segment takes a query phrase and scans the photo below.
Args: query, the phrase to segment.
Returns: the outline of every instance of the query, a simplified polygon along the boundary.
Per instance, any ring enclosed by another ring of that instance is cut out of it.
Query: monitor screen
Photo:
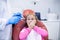
[[[40,12],[35,12],[36,15],[39,20],[41,20],[41,17]]]

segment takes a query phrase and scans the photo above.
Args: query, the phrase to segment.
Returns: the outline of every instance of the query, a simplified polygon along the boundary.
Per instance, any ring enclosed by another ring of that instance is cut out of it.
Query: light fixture
[[[35,5],[39,2],[41,1],[39,0],[33,0],[34,5]]]

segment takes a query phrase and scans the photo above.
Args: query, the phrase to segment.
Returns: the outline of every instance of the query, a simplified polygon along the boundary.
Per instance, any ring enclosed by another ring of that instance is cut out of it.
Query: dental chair
[[[25,20],[23,19],[21,20],[16,24],[12,26],[15,26],[13,27],[12,36],[12,40],[21,40],[19,38],[19,34],[22,29],[25,25]],[[38,19],[37,26],[38,26],[46,30],[47,32],[47,29],[45,25],[39,20]],[[33,13],[33,11],[29,9],[25,10],[23,12],[24,19],[28,13]],[[48,40],[48,36],[43,39]]]

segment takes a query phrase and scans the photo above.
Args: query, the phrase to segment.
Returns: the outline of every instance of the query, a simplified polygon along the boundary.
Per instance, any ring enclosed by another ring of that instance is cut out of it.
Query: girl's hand
[[[28,24],[28,25],[30,29],[33,29],[35,25],[35,22],[33,21]]]

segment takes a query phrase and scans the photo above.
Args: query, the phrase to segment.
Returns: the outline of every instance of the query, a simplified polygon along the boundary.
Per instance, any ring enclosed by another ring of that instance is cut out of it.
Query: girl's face
[[[33,22],[32,24],[36,24],[36,19],[34,15],[28,15],[27,18],[27,24],[31,24],[30,23]]]

